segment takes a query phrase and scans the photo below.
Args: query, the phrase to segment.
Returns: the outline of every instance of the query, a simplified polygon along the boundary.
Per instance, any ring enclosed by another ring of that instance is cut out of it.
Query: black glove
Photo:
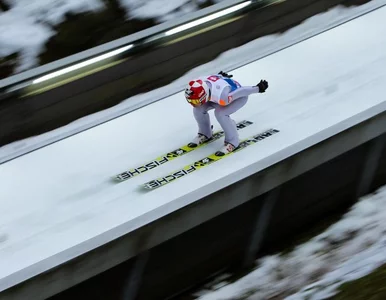
[[[224,76],[222,77],[232,78],[233,76],[234,75],[230,75],[222,71],[221,71],[217,74]]]
[[[256,86],[260,87],[259,88],[259,93],[264,93],[268,87],[268,82],[265,80],[261,80]]]

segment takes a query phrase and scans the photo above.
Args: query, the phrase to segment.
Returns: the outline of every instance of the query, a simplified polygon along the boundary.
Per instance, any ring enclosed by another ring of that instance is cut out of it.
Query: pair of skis
[[[276,129],[270,129],[241,141],[239,147],[232,152],[221,156],[219,156],[214,153],[182,168],[166,175],[166,176],[155,179],[143,184],[142,187],[148,190],[152,190],[158,188],[185,176],[200,169],[224,158],[228,156],[260,141],[278,132]],[[189,144],[183,146],[179,148],[160,156],[155,159],[135,168],[123,172],[114,176],[114,180],[121,182],[142,174],[162,165],[170,161],[202,147],[219,139],[225,135],[223,130],[214,133],[211,139],[204,143],[195,147],[190,147]],[[251,121],[244,120],[236,124],[238,131],[253,124]]]

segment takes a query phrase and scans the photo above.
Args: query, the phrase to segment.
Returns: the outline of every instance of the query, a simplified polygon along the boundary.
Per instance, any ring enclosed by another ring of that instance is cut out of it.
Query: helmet
[[[185,97],[188,102],[193,106],[199,106],[205,104],[208,100],[209,102],[210,94],[210,90],[209,86],[204,82],[206,81],[199,79],[190,81],[185,90]]]

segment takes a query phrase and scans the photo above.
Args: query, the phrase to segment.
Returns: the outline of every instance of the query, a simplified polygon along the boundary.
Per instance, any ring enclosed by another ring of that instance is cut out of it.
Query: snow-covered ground
[[[301,24],[287,31],[283,34],[276,34],[259,38],[244,45],[222,53],[217,59],[193,69],[170,84],[147,93],[135,96],[130,98],[116,106],[80,119],[58,129],[33,137],[22,140],[0,147],[0,164],[8,160],[76,133],[101,123],[125,114],[145,104],[153,103],[154,99],[161,99],[181,91],[189,80],[194,77],[222,70],[227,71],[237,69],[238,67],[287,47],[358,16],[364,13],[386,4],[386,0],[374,0],[366,4],[356,7],[349,8],[343,7],[337,7],[308,19]],[[265,70],[258,70],[255,75],[258,81],[259,76],[266,76]]]
[[[253,300],[285,299],[290,300],[317,300],[326,299],[336,294],[337,288],[346,282],[365,276],[378,267],[386,263],[386,186],[384,186],[375,193],[362,198],[340,221],[329,227],[326,231],[303,244],[296,247],[292,252],[285,254],[277,254],[263,257],[256,261],[256,268],[250,273],[234,282],[229,284],[225,281],[218,282],[215,287],[221,287],[216,290],[204,289],[194,295],[200,300],[234,300],[238,299]]]
[[[106,6],[102,0],[2,0],[10,5],[11,9],[5,12],[0,12],[0,57],[6,56],[16,52],[21,52],[21,61],[17,68],[16,72],[20,72],[31,68],[37,66],[37,58],[47,40],[56,33],[52,26],[57,25],[63,21],[66,13],[71,12],[82,12],[97,11],[102,9]],[[155,18],[160,24],[171,19],[180,17],[188,13],[199,10],[199,4],[206,0],[150,0],[146,1],[138,0],[119,0],[121,4],[127,11],[127,19],[135,18],[140,19]],[[214,2],[220,2],[223,0],[217,0]]]

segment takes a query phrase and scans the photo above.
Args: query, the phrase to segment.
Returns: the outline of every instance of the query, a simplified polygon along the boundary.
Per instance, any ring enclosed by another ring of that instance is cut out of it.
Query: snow
[[[375,193],[362,198],[340,221],[329,227],[326,231],[307,242],[298,246],[291,252],[287,254],[277,254],[263,257],[256,261],[256,267],[252,272],[231,284],[222,283],[224,286],[214,291],[206,290],[201,290],[196,298],[200,300],[255,299],[271,299],[280,294],[280,298],[290,300],[315,300],[326,299],[335,295],[339,286],[346,282],[354,280],[364,276],[380,266],[386,263],[386,185]]]
[[[149,0],[145,1],[135,0],[119,0],[122,7],[126,9],[128,18],[144,19],[155,18],[158,23],[161,23],[178,18],[186,14],[200,10],[200,5],[208,1],[204,0]],[[225,0],[215,0],[214,3],[216,4],[221,2]]]
[[[65,13],[74,12],[72,13],[92,11],[102,9],[104,5],[102,0],[29,0],[7,0],[11,7],[9,11],[17,17],[31,17],[38,23],[42,23],[52,25],[56,25],[64,21]]]
[[[186,14],[196,11],[200,9],[199,5],[205,3],[205,0],[172,0],[174,1],[166,0],[150,0],[146,1],[130,0],[120,0],[121,5],[127,10],[127,14],[128,18],[146,19],[151,18],[155,18],[159,24],[171,20],[184,16]],[[216,4],[221,2],[224,0],[217,0],[212,2]]]
[[[150,18],[158,18],[161,22],[179,15],[177,14],[172,14],[169,18],[167,15],[181,8],[185,8],[185,13],[192,12],[198,10],[198,6],[190,0],[176,0],[172,1],[168,0],[150,0],[146,1],[130,0],[120,0],[121,4],[127,11],[128,16],[131,18],[147,19]],[[182,11],[180,15],[183,15]]]
[[[0,164],[8,160],[76,133],[125,114],[145,104],[153,103],[154,99],[162,99],[182,90],[187,82],[191,79],[202,74],[207,74],[214,71],[225,70],[227,71],[235,69],[272,53],[278,51],[340,24],[355,17],[385,4],[385,0],[374,0],[366,4],[354,8],[337,7],[326,12],[310,18],[301,24],[287,31],[283,34],[276,34],[260,38],[252,41],[244,45],[222,53],[217,59],[193,69],[170,84],[147,93],[132,97],[111,108],[88,116],[77,120],[65,126],[38,136],[36,136],[12,143],[0,148]]]
[[[95,11],[103,8],[105,4],[100,0],[7,0],[11,7],[8,11],[0,13],[0,48],[0,56],[6,56],[16,52],[21,52],[21,59],[16,72],[20,72],[38,65],[37,58],[47,40],[56,33],[52,27],[62,22],[66,13],[71,12],[80,12]]]
[[[386,29],[386,8],[381,8],[369,14],[293,46],[232,71],[235,78],[244,85],[255,84],[262,76],[270,81],[270,88],[267,93],[252,96],[246,106],[232,116],[238,121],[244,119],[252,120],[254,124],[240,131],[240,137],[244,138],[272,127],[279,129],[279,133],[260,143],[258,151],[252,146],[232,156],[232,164],[226,159],[154,191],[149,193],[142,193],[137,189],[140,184],[174,170],[217,150],[223,144],[220,140],[151,171],[119,184],[110,183],[110,177],[126,169],[137,165],[188,142],[196,133],[196,125],[190,108],[181,92],[110,121],[8,162],[0,165],[0,234],[2,241],[0,245],[0,290],[81,254],[194,202],[211,193],[283,159],[376,114],[381,109],[386,109],[386,100],[384,96],[384,83],[386,79],[386,39],[383,34]],[[278,258],[273,257],[265,268],[277,264]],[[318,271],[311,268],[307,270],[309,276]],[[219,129],[219,125],[214,121],[214,130]],[[306,283],[301,278],[297,278],[301,284]]]
[[[2,29],[0,32],[0,56],[6,56],[16,52],[21,52],[21,64],[16,71],[20,71],[34,66],[38,64],[37,58],[41,50],[42,44],[55,33],[47,26],[42,24],[36,24],[35,20],[32,17],[12,12],[12,13],[7,12],[0,15],[0,28]],[[19,18],[20,22],[15,22],[15,18]]]

